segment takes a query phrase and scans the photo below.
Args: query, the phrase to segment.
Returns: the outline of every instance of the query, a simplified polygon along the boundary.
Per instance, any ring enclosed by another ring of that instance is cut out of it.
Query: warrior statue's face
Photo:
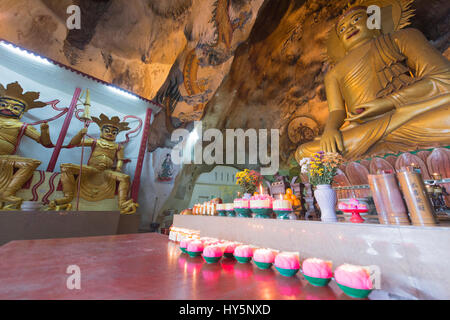
[[[347,51],[353,48],[358,44],[362,43],[366,41],[374,38],[374,32],[367,27],[368,15],[364,9],[357,9],[346,14],[338,23],[336,27],[336,31],[340,40],[341,40],[344,46]]]
[[[101,138],[102,138],[109,141],[115,141],[119,132],[119,129],[115,127],[108,125],[106,125],[102,127],[101,132]]]
[[[21,118],[25,111],[26,107],[24,103],[18,100],[10,98],[4,97],[0,97],[0,115],[1,117],[5,117],[19,119]]]

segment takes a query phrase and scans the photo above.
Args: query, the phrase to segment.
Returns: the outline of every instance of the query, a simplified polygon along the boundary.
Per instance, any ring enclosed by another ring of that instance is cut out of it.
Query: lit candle
[[[263,191],[262,184],[260,184],[260,194],[263,195],[264,194]]]
[[[84,105],[84,111],[81,117],[81,119],[87,122],[87,121],[91,121],[92,119],[90,115],[90,105],[91,107],[90,98],[90,92],[88,88],[86,91],[86,99]]]

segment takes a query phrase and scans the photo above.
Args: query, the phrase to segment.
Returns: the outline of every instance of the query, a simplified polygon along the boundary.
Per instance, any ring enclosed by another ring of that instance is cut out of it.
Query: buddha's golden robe
[[[396,107],[393,111],[376,117],[368,118],[341,129],[344,143],[344,157],[350,160],[377,154],[395,153],[450,144],[450,62],[431,46],[421,32],[415,29],[404,29],[391,34],[383,35],[351,51],[326,75],[326,86],[329,111],[344,110],[355,114],[359,105],[381,98],[390,99]],[[307,157],[320,150],[320,140],[301,145],[297,150],[296,155],[297,160]]]

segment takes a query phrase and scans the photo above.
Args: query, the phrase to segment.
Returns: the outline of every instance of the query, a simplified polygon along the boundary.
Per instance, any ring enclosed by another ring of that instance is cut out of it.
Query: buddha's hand
[[[338,151],[344,151],[343,141],[341,132],[339,130],[331,129],[327,129],[323,134],[320,143],[321,150],[325,152],[332,152],[334,153]]]
[[[392,101],[386,98],[381,98],[360,105],[356,107],[357,113],[350,113],[350,117],[349,117],[344,121],[354,121],[366,118],[374,117],[375,116],[382,115],[394,109],[395,107]]]

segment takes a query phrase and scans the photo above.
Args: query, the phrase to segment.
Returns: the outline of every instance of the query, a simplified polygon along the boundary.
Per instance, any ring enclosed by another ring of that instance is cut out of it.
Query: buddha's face
[[[338,24],[336,28],[337,33],[339,38],[342,42],[346,50],[348,51],[355,47],[356,45],[371,39],[373,38],[375,34],[373,30],[370,30],[367,26],[368,15],[364,9],[359,9],[354,11],[347,14]]]
[[[109,141],[115,141],[119,132],[119,129],[115,127],[108,125],[106,125],[102,127],[101,134],[101,138],[102,138]]]
[[[3,117],[11,118],[20,119],[24,113],[26,108],[26,105],[22,102],[18,100],[10,98],[4,97],[0,97],[0,116]]]

